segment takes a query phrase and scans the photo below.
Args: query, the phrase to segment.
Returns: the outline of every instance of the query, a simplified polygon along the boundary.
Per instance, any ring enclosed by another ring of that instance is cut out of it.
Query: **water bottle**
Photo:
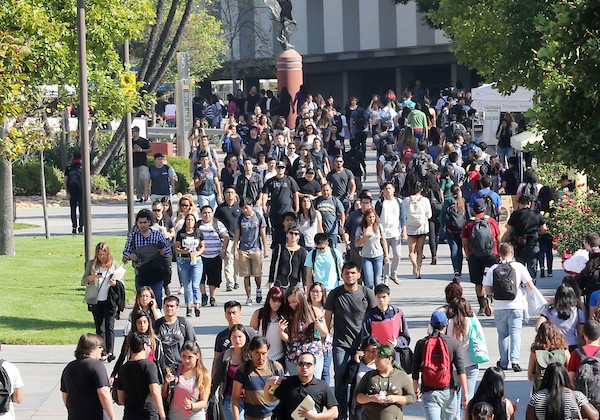
[[[198,256],[194,254],[192,255],[191,256],[191,265],[194,266],[196,265],[198,260]]]

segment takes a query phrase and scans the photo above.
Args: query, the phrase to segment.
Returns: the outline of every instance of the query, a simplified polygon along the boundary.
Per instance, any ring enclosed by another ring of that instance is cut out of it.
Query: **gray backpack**
[[[578,348],[575,350],[580,357],[581,361],[577,370],[575,381],[576,389],[583,393],[587,397],[590,402],[596,409],[600,409],[600,350],[599,348],[593,356],[587,356],[582,349]]]

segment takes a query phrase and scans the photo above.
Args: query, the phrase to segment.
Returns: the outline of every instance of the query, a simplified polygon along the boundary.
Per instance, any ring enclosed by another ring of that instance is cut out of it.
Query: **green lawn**
[[[20,230],[38,227],[38,225],[31,224],[27,223],[14,223],[13,227],[15,231],[16,230]]]
[[[55,236],[48,240],[43,237],[16,237],[16,257],[0,256],[0,341],[12,344],[74,344],[83,332],[94,332],[93,317],[83,302],[84,290],[80,285],[84,264],[84,239],[82,235]],[[98,237],[93,238],[95,244],[101,241],[108,242],[115,259],[120,260],[126,237],[113,236]],[[133,271],[128,263],[126,277],[127,301],[134,297]]]

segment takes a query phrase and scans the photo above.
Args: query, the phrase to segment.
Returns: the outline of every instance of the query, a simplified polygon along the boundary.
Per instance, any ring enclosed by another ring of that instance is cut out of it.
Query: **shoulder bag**
[[[471,361],[479,364],[488,362],[490,359],[488,349],[486,344],[485,339],[477,328],[477,324],[474,317],[471,317],[471,327],[469,333],[469,349]]]

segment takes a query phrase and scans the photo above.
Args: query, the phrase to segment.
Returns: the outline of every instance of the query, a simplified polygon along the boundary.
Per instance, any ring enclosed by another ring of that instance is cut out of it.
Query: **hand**
[[[265,247],[264,254],[264,258],[268,258],[269,256],[269,250],[266,248]]]
[[[408,236],[406,232],[403,232],[402,235],[402,240],[407,240],[408,238]]]
[[[92,282],[93,282],[93,280],[101,278],[103,276],[100,274],[93,274],[87,277],[87,282],[88,284]]]
[[[396,347],[396,343],[397,344],[395,340],[389,339],[388,338],[388,343],[386,343],[392,346],[392,347]]]
[[[189,411],[193,410],[193,400],[190,398],[185,398],[184,406],[185,410],[189,410]]]
[[[164,256],[166,252],[164,249],[161,249],[159,252],[161,256]]]
[[[288,326],[288,322],[285,319],[281,319],[279,322],[279,327],[280,331],[284,331],[286,330]]]
[[[269,386],[278,385],[281,381],[279,376],[276,375],[271,377],[264,383]]]
[[[135,262],[139,259],[138,258],[137,254],[133,253],[131,253],[129,257],[129,260],[133,261],[131,262]]]
[[[114,382],[114,380],[115,378],[111,376],[110,378],[109,376],[109,385],[112,386],[113,386]]]
[[[262,206],[263,210],[263,214],[265,215],[269,212],[268,211],[267,205],[264,205]]]
[[[390,260],[388,255],[387,254],[384,258],[384,262],[387,264],[389,264]]]
[[[358,351],[355,353],[354,360],[358,363],[359,363],[361,358],[364,356],[364,352],[362,351]]]
[[[225,259],[226,255],[226,251],[224,250],[223,249],[220,253],[220,257],[221,259]]]
[[[302,418],[310,420],[316,419],[317,412],[313,410],[307,410],[303,407],[301,407],[298,409],[298,413]]]
[[[236,260],[239,259],[239,253],[238,249],[235,249],[234,252],[234,257]]]
[[[167,372],[165,376],[165,380],[167,383],[172,382],[175,380],[175,375],[171,372]]]

